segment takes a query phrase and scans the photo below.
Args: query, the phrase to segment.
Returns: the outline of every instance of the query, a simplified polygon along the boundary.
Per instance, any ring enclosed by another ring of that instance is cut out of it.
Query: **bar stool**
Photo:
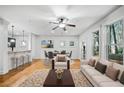
[[[28,62],[31,63],[31,59],[30,61],[31,57],[30,55],[26,55],[28,56]]]
[[[20,57],[20,61],[21,65],[24,65],[25,64],[24,59],[24,55],[21,55]]]
[[[18,69],[20,58],[20,56],[18,55],[15,56],[16,62],[16,69]]]
[[[26,55],[23,55],[24,59],[24,64],[28,63],[27,62],[26,59]]]
[[[14,62],[14,67],[15,69],[16,59],[13,55],[13,57],[11,57],[11,62],[12,62],[11,66],[13,69],[13,64]]]
[[[26,58],[27,63],[30,63],[30,55],[28,54],[27,53]]]

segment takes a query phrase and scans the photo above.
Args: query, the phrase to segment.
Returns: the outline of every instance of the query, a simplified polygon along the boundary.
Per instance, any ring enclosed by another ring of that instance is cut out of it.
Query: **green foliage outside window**
[[[118,21],[114,23],[108,26],[109,35],[108,33],[109,37],[108,50],[108,59],[112,60],[123,61],[123,48],[119,46],[119,44],[123,39],[123,25],[122,21]]]
[[[99,55],[99,31],[95,32],[93,34],[94,41],[93,44],[93,55],[95,56]]]

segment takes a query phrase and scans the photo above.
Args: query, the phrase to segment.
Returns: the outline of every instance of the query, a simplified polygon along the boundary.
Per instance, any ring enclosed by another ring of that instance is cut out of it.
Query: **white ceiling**
[[[119,6],[109,5],[56,5],[58,6],[54,5],[19,5],[14,6],[10,5],[3,6],[5,5],[1,5],[0,8],[0,17],[4,18],[5,19],[10,22],[10,25],[14,24],[15,26],[16,32],[22,31],[23,29],[26,31],[41,35],[62,35],[60,34],[67,35],[78,35],[86,29],[91,25],[93,24],[115,9]],[[51,33],[51,29],[57,25],[49,24],[49,21],[53,21],[56,20],[57,16],[58,18],[60,16],[64,16],[68,18],[69,19],[69,23],[76,24],[76,28],[68,27],[67,28],[68,33],[64,33],[64,31],[63,30],[59,28],[55,30],[55,33]]]

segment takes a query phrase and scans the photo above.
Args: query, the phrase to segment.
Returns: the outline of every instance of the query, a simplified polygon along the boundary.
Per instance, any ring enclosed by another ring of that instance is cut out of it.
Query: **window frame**
[[[92,48],[92,52],[93,56],[99,56],[100,58],[100,30],[99,29],[93,32],[92,33],[93,39]],[[94,55],[94,33],[95,33],[98,32],[99,34],[98,40],[99,44],[98,46],[99,48],[98,55]]]
[[[117,44],[110,44],[111,40],[110,42],[110,37],[109,37],[111,33],[110,34],[110,29],[108,32],[108,26],[109,26],[118,22],[118,21],[122,21],[122,40],[124,43],[124,19],[121,19],[117,20],[113,22],[108,25],[106,25],[107,35],[106,33],[107,37],[106,41],[107,39],[106,44],[106,51],[107,49],[106,53],[106,57],[108,60],[112,60],[110,59],[109,58],[109,47],[112,46],[119,46],[120,48],[120,44],[119,43]],[[123,51],[122,53],[123,57],[122,64],[124,64],[124,46],[122,47]],[[118,60],[113,60],[116,61]]]

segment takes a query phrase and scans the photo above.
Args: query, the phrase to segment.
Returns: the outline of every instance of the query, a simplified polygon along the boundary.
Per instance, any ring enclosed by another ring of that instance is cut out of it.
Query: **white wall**
[[[79,53],[78,48],[79,50],[78,41],[78,37],[76,36],[69,37],[67,36],[62,37],[64,36],[40,36],[38,37],[39,36],[35,37],[36,41],[35,44],[35,48],[32,49],[35,49],[36,52],[33,52],[36,54],[32,54],[36,57],[34,58],[42,59],[40,58],[44,59],[45,58],[44,54],[44,50],[49,51],[50,51],[59,50],[57,51],[66,50],[68,52],[72,51],[72,59],[78,59],[78,53],[79,55],[78,51]],[[44,40],[53,40],[54,42],[54,48],[48,48],[50,49],[46,48],[41,48],[41,41]],[[60,42],[62,41],[66,41],[67,42],[67,46],[63,47],[60,46]],[[75,46],[74,47],[70,47],[68,44],[69,41],[74,41],[75,42]]]
[[[93,43],[92,39],[93,40],[92,32],[99,30],[100,30],[100,56],[102,59],[106,59],[106,42],[107,44],[106,39],[106,33],[107,35],[106,31],[105,26],[121,19],[124,19],[124,6],[121,7],[106,17],[102,20],[95,24],[91,27],[88,29],[83,33],[82,34],[79,38],[79,42],[80,50],[81,51],[81,43],[82,41],[86,42],[86,54],[87,52],[86,58],[88,59],[92,57],[93,56],[92,49],[92,44],[93,46],[92,41]],[[79,53],[81,54],[81,52]],[[80,56],[81,59],[81,55]]]
[[[32,34],[31,37],[31,45],[32,55],[32,59],[33,59],[37,58],[36,47],[37,47],[36,44],[37,41],[36,40],[37,36],[34,34]]]
[[[4,20],[1,18],[0,19],[0,74],[3,74],[8,72],[8,46],[7,48],[8,40],[8,22]]]

